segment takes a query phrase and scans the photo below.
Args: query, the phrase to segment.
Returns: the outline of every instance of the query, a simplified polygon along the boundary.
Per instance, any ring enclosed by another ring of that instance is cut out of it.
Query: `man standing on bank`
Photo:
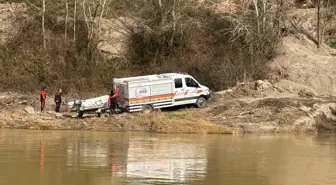
[[[40,93],[40,97],[41,107],[41,112],[43,112],[45,106],[46,96],[46,92],[47,88],[45,87],[43,87]]]
[[[118,92],[118,88],[116,85],[115,88],[112,86],[112,89],[111,89],[109,97],[108,102],[110,106],[110,113],[116,114],[115,113],[115,112],[117,108],[117,100]]]
[[[54,100],[56,104],[56,108],[55,111],[58,112],[60,111],[60,109],[62,101],[61,92],[62,94],[62,89],[58,89],[58,91],[56,92]]]

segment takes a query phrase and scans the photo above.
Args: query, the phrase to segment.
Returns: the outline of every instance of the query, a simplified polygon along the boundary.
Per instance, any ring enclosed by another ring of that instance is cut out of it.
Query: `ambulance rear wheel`
[[[148,114],[146,113],[151,113],[153,111],[153,107],[150,105],[143,105],[142,110],[142,112]]]
[[[205,106],[207,101],[206,100],[204,97],[199,97],[196,102],[196,106],[199,108],[201,108]]]

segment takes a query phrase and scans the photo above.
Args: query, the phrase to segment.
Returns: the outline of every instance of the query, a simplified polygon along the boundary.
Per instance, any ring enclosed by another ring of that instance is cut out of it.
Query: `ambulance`
[[[141,76],[124,78],[117,78],[113,79],[113,84],[119,89],[117,106],[124,111],[131,112],[141,111],[146,112],[150,112],[155,109],[170,107],[181,105],[193,104],[200,108],[205,106],[208,99],[210,99],[212,93],[209,88],[199,83],[191,76],[185,73],[165,73],[165,74]]]
[[[185,73],[165,73],[165,74],[141,76],[124,78],[113,78],[113,87],[118,89],[117,104],[118,112],[134,112],[141,111],[145,113],[149,113],[155,109],[159,109],[181,105],[193,104],[200,108],[205,106],[207,101],[210,99],[212,93],[209,88],[199,83],[191,76]],[[98,114],[98,116],[109,112],[108,95],[102,95],[104,96],[81,100],[75,100],[68,103],[68,108],[72,111],[77,111],[77,117],[82,117],[84,113],[91,113]]]

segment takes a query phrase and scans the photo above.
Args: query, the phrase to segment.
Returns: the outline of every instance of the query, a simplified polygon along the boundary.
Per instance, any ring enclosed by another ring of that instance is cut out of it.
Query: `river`
[[[103,185],[132,184],[136,185],[147,184],[200,184],[213,185],[217,184],[240,185],[244,184],[257,185],[295,185],[299,184],[312,185],[322,184],[327,185],[336,185],[336,135],[321,135],[317,136],[309,135],[182,135],[121,133],[66,131],[38,131],[16,130],[0,130],[0,185],[7,185]]]

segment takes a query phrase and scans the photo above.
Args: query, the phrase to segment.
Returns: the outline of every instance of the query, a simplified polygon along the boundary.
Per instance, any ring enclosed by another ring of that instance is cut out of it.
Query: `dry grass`
[[[196,111],[192,111],[172,112],[158,112],[146,115],[144,114],[139,114],[136,119],[137,123],[144,125],[148,125],[149,131],[153,132],[164,133],[196,133],[209,134],[213,133],[220,134],[231,134],[235,132],[233,130],[217,124],[211,121],[206,117]]]

